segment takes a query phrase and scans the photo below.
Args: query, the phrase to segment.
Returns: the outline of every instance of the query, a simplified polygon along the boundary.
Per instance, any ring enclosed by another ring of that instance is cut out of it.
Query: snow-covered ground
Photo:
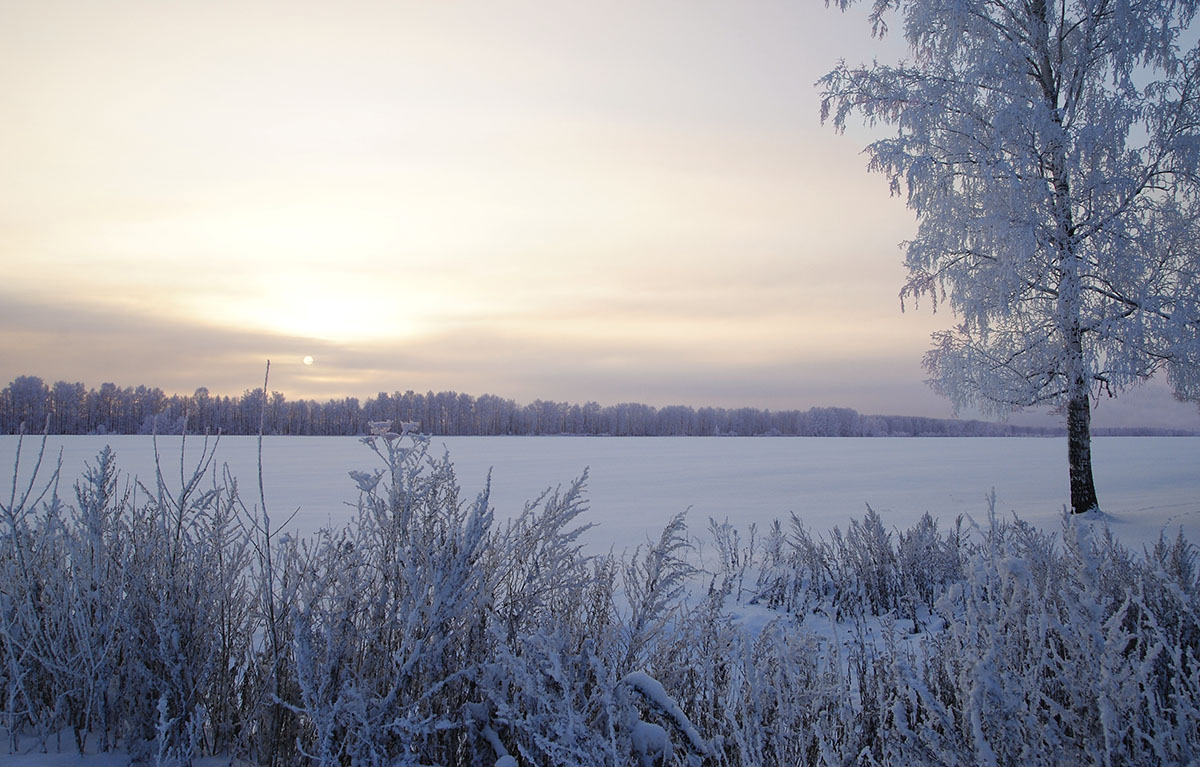
[[[907,530],[928,510],[946,530],[960,513],[985,521],[988,493],[995,490],[997,510],[1050,530],[1058,530],[1067,498],[1064,442],[1056,439],[749,439],[679,438],[462,437],[432,439],[433,451],[449,450],[465,498],[480,492],[491,470],[491,502],[499,520],[514,516],[545,488],[567,484],[588,467],[591,530],[585,542],[592,552],[628,550],[658,535],[674,514],[688,508],[692,534],[704,538],[709,518],[727,520],[745,534],[751,523],[762,527],[795,512],[816,537],[861,518],[869,504],[892,530]],[[1192,541],[1200,540],[1200,438],[1100,438],[1093,447],[1098,489],[1107,523],[1121,541],[1135,548],[1180,530]],[[265,438],[262,457],[267,505],[276,523],[297,510],[289,529],[299,535],[348,521],[357,491],[348,471],[376,468],[376,457],[356,438]],[[41,475],[62,455],[61,495],[73,501],[71,487],[105,444],[113,447],[121,471],[152,485],[155,469],[153,441],[147,436],[50,437]],[[257,440],[248,436],[222,438],[216,457],[238,480],[245,504],[258,504]],[[75,755],[69,737],[64,736],[61,753],[38,754],[32,745],[19,755],[0,754],[0,767],[104,767],[127,763],[123,754]],[[179,437],[159,438],[160,466],[170,487],[193,470],[203,439],[188,438],[181,466]],[[16,437],[0,437],[0,495],[8,496],[17,445]],[[41,439],[26,438],[16,479],[18,496],[28,483]],[[762,606],[739,603],[732,614],[741,623],[761,628],[772,614]],[[804,626],[825,637],[838,627],[809,625],[829,618],[824,614],[811,616]],[[204,759],[204,767],[228,763],[228,759]]]
[[[959,513],[983,520],[987,494],[994,489],[999,513],[1015,512],[1028,522],[1056,529],[1068,499],[1065,440],[1041,438],[835,438],[592,438],[570,437],[434,437],[431,452],[448,449],[466,498],[481,491],[491,468],[491,500],[499,520],[514,515],[545,488],[568,483],[588,467],[589,520],[597,524],[586,539],[592,551],[625,550],[656,536],[672,515],[686,508],[693,531],[706,529],[709,517],[729,521],[744,530],[752,523],[763,526],[794,512],[818,535],[862,515],[868,503],[892,528],[907,529],[927,510],[947,527]],[[1161,529],[1200,541],[1200,438],[1105,438],[1093,440],[1097,489],[1110,526],[1122,541],[1136,547],[1157,537]],[[299,509],[291,526],[299,535],[345,521],[357,493],[348,470],[376,468],[376,457],[355,438],[269,437],[263,441],[263,469],[268,509],[276,522]],[[149,436],[71,436],[49,438],[47,461],[62,453],[64,495],[104,445],[112,445],[124,473],[153,481],[153,443]],[[247,505],[257,502],[257,439],[252,437],[222,437],[216,461],[229,465]],[[179,483],[179,437],[159,437],[158,445],[168,482]],[[0,476],[10,475],[17,438],[0,436]],[[26,437],[21,475],[32,465],[39,440]],[[189,473],[203,439],[188,437],[186,461]]]

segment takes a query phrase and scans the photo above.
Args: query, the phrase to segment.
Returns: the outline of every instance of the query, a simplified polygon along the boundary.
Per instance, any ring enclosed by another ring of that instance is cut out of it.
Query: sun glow
[[[244,328],[256,328],[280,335],[342,343],[387,338],[404,338],[416,332],[419,324],[402,306],[371,300],[357,294],[339,291],[321,295],[315,288],[295,293],[276,293],[265,295],[257,301],[243,303],[232,311],[223,324]]]

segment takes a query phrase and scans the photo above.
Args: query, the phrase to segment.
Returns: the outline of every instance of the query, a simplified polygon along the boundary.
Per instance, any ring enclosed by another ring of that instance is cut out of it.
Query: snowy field
[[[868,504],[878,512],[886,528],[908,530],[928,510],[946,531],[960,513],[985,522],[988,492],[995,490],[996,508],[1051,531],[1059,531],[1067,496],[1063,439],[640,438],[472,437],[432,439],[432,452],[449,451],[465,500],[476,495],[492,471],[492,503],[499,521],[513,516],[548,487],[565,486],[588,467],[591,530],[585,544],[590,552],[627,551],[657,536],[673,515],[688,508],[692,537],[705,542],[709,518],[727,520],[745,533],[752,523],[763,527],[794,512],[817,537],[862,518]],[[993,632],[993,639],[1035,653],[1018,657],[1014,669],[1056,662],[1056,678],[1077,674],[1070,710],[1089,711],[1106,679],[1075,661],[1094,656],[1078,647],[1045,657],[1046,641],[1018,642],[1028,609],[1055,610],[1063,626],[1091,625],[1095,631],[1065,632],[1058,638],[1065,643],[1113,628],[1100,608],[1104,602],[1095,579],[1078,577],[1092,560],[1055,560],[1067,575],[1047,582],[1052,601],[1024,604],[1036,594],[1026,584],[1032,571],[1021,557],[1036,555],[1036,546],[1021,555],[967,569],[945,609],[955,609],[964,594],[986,595],[998,584],[1026,583],[995,604],[993,623],[971,623],[973,613],[963,612],[947,622],[933,616],[929,600],[907,629],[892,602],[879,613],[863,614],[853,623],[854,602],[837,602],[850,613],[831,620],[833,601],[810,613],[810,602],[800,601],[797,616],[813,642],[830,641],[851,657],[864,646],[890,653],[890,645],[849,631],[866,625],[869,636],[897,633],[908,643],[925,641],[917,623],[946,633],[945,654],[931,656],[925,663],[974,664],[970,639],[976,629]],[[1200,438],[1101,438],[1093,444],[1097,484],[1108,525],[1122,542],[1138,550],[1165,531],[1172,538],[1180,529],[1192,542],[1200,539]],[[276,524],[296,511],[289,530],[303,536],[327,525],[342,526],[350,520],[357,491],[348,471],[377,468],[375,455],[356,438],[268,438],[264,440],[263,469],[267,506]],[[823,657],[814,644],[795,647],[800,656],[780,655],[798,635],[776,635],[768,619],[778,614],[766,606],[734,600],[722,608],[752,638],[786,686],[803,681],[803,690],[826,690],[831,698],[787,700],[807,716],[833,716],[857,683],[844,659],[834,661],[835,675],[814,688],[807,663]],[[72,485],[105,445],[110,445],[125,476],[154,484],[154,443],[148,436],[50,437],[42,469],[42,479],[61,454],[60,496],[74,503]],[[124,752],[75,755],[68,730],[60,740],[50,738],[47,755],[27,736],[16,754],[0,753],[0,767],[111,767],[129,762]],[[248,436],[221,439],[216,462],[238,478],[244,503],[258,505],[257,440]],[[682,643],[685,675],[669,680],[681,700],[694,700],[683,684],[708,666],[695,664],[690,638],[721,628],[701,607],[679,614],[682,628],[658,641]],[[202,438],[188,438],[181,462],[180,438],[159,438],[160,465],[168,486],[177,486],[201,456]],[[1180,610],[1168,605],[1163,613],[1138,625],[1138,648],[1173,639],[1169,630]],[[1181,700],[1197,699],[1181,666],[1153,683],[1144,680],[1121,690],[1145,691],[1175,679],[1181,686],[1167,691]],[[26,439],[15,481],[18,498],[29,484],[40,439]],[[7,469],[0,482],[0,496],[7,502],[17,445],[15,437],[0,437],[0,460]],[[840,565],[833,569],[852,579],[844,592],[865,601],[867,580]],[[659,710],[694,729],[666,692],[653,694]],[[811,583],[801,568],[765,585],[758,593],[770,600],[771,583]],[[1147,741],[1165,749],[1176,737],[1166,723]],[[665,688],[640,672],[622,677],[622,684],[645,684],[654,692]],[[937,548],[921,550],[921,570],[938,571]],[[1184,730],[1200,719],[1200,710],[1183,706],[1177,718]],[[909,689],[910,677],[876,680],[884,691]],[[664,728],[638,719],[635,735],[653,730],[669,746]],[[197,767],[230,764],[229,757],[197,759]],[[673,674],[669,651],[656,669],[660,676]],[[1153,571],[1137,588],[1155,588],[1162,571]],[[710,746],[698,735],[687,735],[699,754]],[[871,554],[858,565],[868,575],[879,558]],[[760,674],[758,655],[738,656]],[[543,657],[535,653],[525,660],[540,670]],[[1030,708],[1030,728],[1045,725]],[[704,725],[707,733],[727,720],[719,718]],[[1138,665],[1117,653],[1117,666]],[[1184,598],[1178,589],[1153,593]],[[1136,708],[1126,693],[1121,710]],[[579,591],[568,604],[586,604]],[[544,700],[549,692],[533,690],[534,699]],[[352,590],[349,604],[359,604],[359,592]],[[802,601],[821,591],[800,591]],[[959,689],[964,706],[974,699]],[[1113,646],[1130,644],[1123,633]],[[1004,670],[997,679],[1020,676]],[[647,660],[629,661],[635,670]],[[804,568],[803,559],[788,567]]]
[[[998,511],[1056,530],[1068,499],[1065,440],[1040,438],[595,438],[573,437],[434,437],[431,452],[449,451],[465,498],[474,498],[492,471],[491,501],[498,520],[514,515],[545,488],[567,484],[588,467],[589,520],[597,525],[586,540],[591,551],[628,550],[657,535],[671,516],[686,508],[693,533],[702,534],[710,517],[728,521],[745,531],[752,522],[761,527],[795,512],[812,532],[821,534],[861,516],[869,503],[891,528],[907,529],[927,510],[947,528],[959,513],[984,521],[989,490],[995,489]],[[1137,548],[1163,531],[1200,541],[1200,438],[1095,438],[1093,448],[1097,489],[1110,526],[1122,541]],[[276,522],[297,511],[291,530],[303,535],[329,524],[340,526],[350,517],[357,491],[347,472],[378,467],[376,457],[356,438],[310,437],[265,437],[263,467],[268,511]],[[149,483],[154,477],[153,442],[148,436],[68,436],[48,439],[47,461],[62,453],[64,495],[104,445],[112,445],[122,471]],[[226,437],[221,438],[216,457],[238,480],[246,505],[258,502],[256,437]],[[179,437],[157,439],[167,482],[178,485],[180,469]],[[0,436],[1,489],[7,494],[17,437]],[[32,466],[39,440],[26,437],[21,469],[22,478]],[[203,439],[188,437],[185,462],[190,473]]]

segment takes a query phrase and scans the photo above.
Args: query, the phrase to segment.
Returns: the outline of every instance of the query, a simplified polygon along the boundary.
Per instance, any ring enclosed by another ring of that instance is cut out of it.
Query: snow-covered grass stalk
[[[273,525],[267,503],[263,465],[263,441],[268,400],[270,363],[268,359],[264,374],[257,441],[257,477],[258,503],[249,507],[235,496],[254,574],[250,589],[252,603],[247,610],[253,637],[253,661],[246,665],[244,707],[249,710],[244,717],[253,724],[249,734],[239,746],[246,757],[271,767],[288,764],[294,753],[297,720],[288,710],[287,700],[295,698],[294,664],[290,660],[293,618],[292,610],[301,581],[296,561],[299,551],[292,537],[280,532],[299,510],[294,511],[281,525]]]

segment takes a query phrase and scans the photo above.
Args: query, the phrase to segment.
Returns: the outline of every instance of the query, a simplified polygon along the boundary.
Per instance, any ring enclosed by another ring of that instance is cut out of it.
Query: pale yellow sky
[[[273,387],[292,397],[368,396],[379,391],[445,389],[510,397],[785,408],[837,405],[873,412],[949,415],[950,408],[924,387],[920,360],[932,330],[950,324],[950,315],[900,311],[901,242],[912,230],[913,217],[864,166],[862,130],[843,137],[819,124],[816,80],[838,60],[895,55],[872,44],[865,23],[807,1],[606,3],[508,2],[20,2],[0,1],[0,269],[0,353],[7,380],[24,373],[59,379],[233,393],[257,386],[265,359],[273,359]]]

